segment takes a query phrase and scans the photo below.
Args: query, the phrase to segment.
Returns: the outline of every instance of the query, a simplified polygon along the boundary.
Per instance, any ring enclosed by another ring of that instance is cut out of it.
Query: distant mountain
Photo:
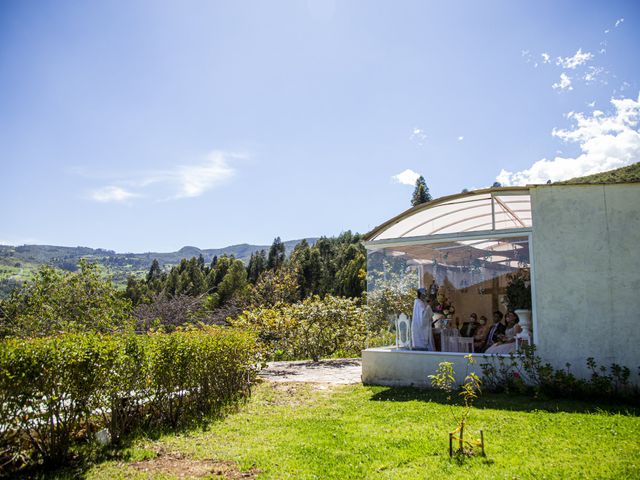
[[[188,259],[202,255],[207,263],[211,262],[214,256],[232,255],[247,263],[252,253],[262,250],[268,251],[271,245],[261,245],[239,244],[216,249],[202,249],[192,246],[185,246],[176,252],[118,253],[112,250],[83,247],[68,247],[45,245],[28,245],[16,246],[0,245],[0,297],[6,295],[13,287],[30,278],[33,273],[40,265],[45,264],[71,271],[75,270],[80,259],[84,258],[103,265],[116,283],[124,284],[128,275],[146,273],[154,259],[157,259],[161,266],[166,267],[177,264],[184,258]],[[289,255],[301,240],[291,240],[284,242],[286,254]],[[318,238],[306,238],[307,242],[312,246]]]

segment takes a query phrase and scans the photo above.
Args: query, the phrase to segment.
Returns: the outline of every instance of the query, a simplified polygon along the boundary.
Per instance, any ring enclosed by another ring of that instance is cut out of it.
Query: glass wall
[[[489,323],[496,309],[506,314],[506,293],[510,277],[517,273],[527,275],[530,265],[529,244],[527,235],[500,239],[481,238],[415,245],[380,247],[371,244],[367,245],[367,299],[370,310],[370,345],[377,346],[385,339],[390,343],[395,343],[395,337],[389,334],[394,330],[394,320],[401,312],[410,317],[417,288],[424,287],[433,301],[435,336],[452,334],[469,337],[475,331],[479,331],[479,324],[472,328],[464,325],[474,313],[477,318],[485,317]],[[444,341],[436,340],[439,351],[461,351],[453,344],[449,348]],[[458,342],[471,351],[471,341]]]

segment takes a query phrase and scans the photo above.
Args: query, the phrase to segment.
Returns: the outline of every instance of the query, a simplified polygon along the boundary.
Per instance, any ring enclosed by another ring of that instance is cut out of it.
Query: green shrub
[[[271,307],[261,307],[244,312],[230,323],[242,328],[256,331],[259,339],[263,345],[269,357],[273,359],[311,359],[316,360],[339,353],[343,355],[358,355],[364,346],[366,337],[366,310],[357,299],[328,296],[323,299],[314,296],[292,305],[279,303]]]
[[[82,260],[79,265],[80,269],[76,272],[65,272],[46,266],[40,268],[32,281],[13,291],[8,299],[0,301],[0,338],[8,336],[19,337],[52,336],[67,332],[75,332],[80,333],[88,331],[107,333],[122,331],[133,328],[133,321],[130,316],[131,304],[129,300],[122,297],[110,281],[102,278],[97,265]]]
[[[202,330],[180,331],[169,335],[159,334],[149,336],[82,334],[68,334],[57,337],[22,340],[5,338],[0,344],[0,460],[15,467],[28,460],[57,466],[65,461],[79,441],[91,443],[96,429],[107,428],[113,441],[117,442],[136,427],[167,425],[172,427],[219,412],[227,405],[233,404],[249,394],[249,386],[255,377],[258,361],[254,337],[249,333],[221,327],[208,327]]]

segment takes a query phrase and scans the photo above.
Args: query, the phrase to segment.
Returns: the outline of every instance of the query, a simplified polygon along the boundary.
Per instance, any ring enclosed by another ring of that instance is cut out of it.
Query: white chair
[[[463,337],[459,336],[457,339],[458,343],[458,352],[470,353],[474,353],[474,338],[472,337]]]
[[[457,329],[453,328],[443,328],[441,332],[441,352],[458,352],[459,350],[458,343],[459,333]]]
[[[411,348],[411,323],[409,318],[402,312],[396,319],[395,323],[396,331],[396,348]]]

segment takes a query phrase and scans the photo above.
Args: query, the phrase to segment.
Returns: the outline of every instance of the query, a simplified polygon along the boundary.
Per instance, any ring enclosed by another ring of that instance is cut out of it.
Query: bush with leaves
[[[207,327],[168,334],[130,335],[68,334],[52,338],[6,339],[0,342],[0,421],[2,437],[0,445],[0,463],[16,467],[25,462],[61,465],[80,442],[87,444],[94,441],[93,432],[99,428],[107,428],[116,443],[136,427],[155,426],[175,426],[218,413],[227,405],[232,405],[249,394],[249,388],[256,374],[260,359],[253,336],[249,333],[221,327]]]
[[[32,282],[25,283],[22,288],[14,290],[9,298],[0,302],[0,337],[10,336],[27,337],[55,335],[64,332],[81,332],[92,331],[104,333],[126,330],[132,328],[130,301],[122,297],[110,281],[102,278],[97,265],[82,260],[77,272],[65,272],[46,266],[40,268]]]
[[[357,299],[328,296],[323,299],[314,296],[292,305],[281,303],[268,307],[260,307],[245,311],[235,319],[231,320],[232,325],[256,331],[258,336],[270,358],[285,359],[317,359],[337,354],[346,355],[359,355],[365,343],[366,335],[366,310]]]
[[[630,382],[631,369],[614,363],[608,368],[604,366],[598,366],[594,358],[586,358],[586,364],[592,375],[587,379],[576,377],[571,371],[571,364],[567,363],[564,368],[555,368],[549,363],[544,363],[536,353],[536,346],[526,346],[521,347],[521,355],[512,354],[508,356],[498,355],[493,356],[491,361],[482,363],[483,380],[487,388],[493,391],[540,396],[579,398],[586,396],[593,398],[609,399],[636,400],[640,399],[640,390]]]

